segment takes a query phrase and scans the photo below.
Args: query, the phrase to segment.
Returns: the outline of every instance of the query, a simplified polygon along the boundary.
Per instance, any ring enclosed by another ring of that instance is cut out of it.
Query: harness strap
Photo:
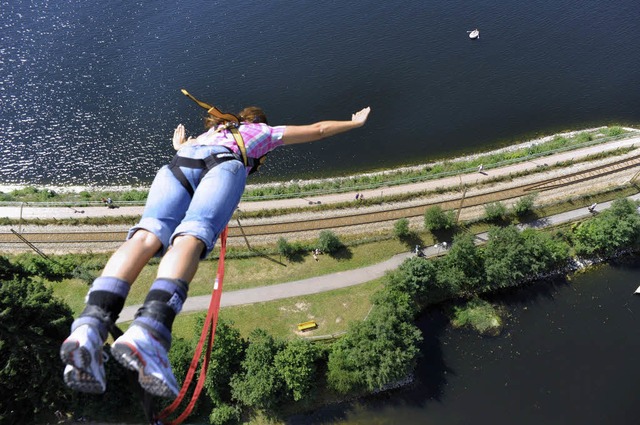
[[[226,246],[228,230],[228,225],[222,232],[220,236],[220,241],[221,245],[217,273],[210,302],[209,307],[200,338],[195,350],[194,355],[182,387],[176,399],[155,418],[158,422],[167,425],[177,425],[184,421],[189,415],[193,409],[203,387],[206,377],[216,330],[223,286],[224,273],[225,269],[224,263],[226,251]],[[186,408],[175,420],[167,422],[161,422],[174,412],[183,400],[191,384],[205,346],[205,338],[207,342],[205,354],[199,373],[198,380],[190,401]]]
[[[206,174],[206,173],[218,165],[229,160],[241,160],[234,152],[227,152],[215,153],[203,159],[196,159],[178,156],[177,154],[174,156],[169,165],[170,170],[176,178],[187,191],[191,197],[193,197],[195,189],[191,184],[180,167],[199,169],[203,169],[205,170],[200,177],[200,181]]]
[[[240,118],[234,114],[222,112],[214,106],[197,99],[184,89],[180,89],[182,93],[201,107],[207,110],[208,114],[213,116],[226,123],[226,128],[230,131],[233,136],[240,151],[244,165],[251,168],[249,174],[251,174],[258,170],[261,165],[266,161],[266,154],[259,158],[248,157],[244,141],[238,129],[241,124]]]
[[[242,136],[237,127],[233,126],[229,130],[233,136],[240,151],[242,156],[243,161],[246,166],[251,167],[249,174],[256,172],[259,168],[266,160],[266,154],[259,158],[248,157],[246,151],[246,147]]]

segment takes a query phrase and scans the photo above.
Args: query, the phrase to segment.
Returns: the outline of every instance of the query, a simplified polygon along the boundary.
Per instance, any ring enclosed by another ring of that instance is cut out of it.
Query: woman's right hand
[[[175,150],[179,150],[181,146],[185,143],[185,129],[183,125],[179,124],[174,131],[173,140],[173,146]]]

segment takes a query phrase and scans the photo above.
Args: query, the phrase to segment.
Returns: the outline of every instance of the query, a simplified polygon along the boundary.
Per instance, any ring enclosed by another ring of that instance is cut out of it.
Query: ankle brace
[[[86,307],[77,319],[72,323],[72,331],[78,327],[85,324],[89,324],[97,327],[102,338],[106,339],[109,327],[115,322],[123,308],[125,300],[131,286],[125,281],[112,277],[98,277],[93,283],[86,297]]]
[[[153,284],[148,294],[142,307],[137,311],[133,324],[139,325],[144,327],[155,335],[158,339],[168,350],[171,344],[171,331],[173,323],[176,316],[182,309],[183,304],[187,296],[188,288],[188,283],[182,280],[176,279],[158,278]]]

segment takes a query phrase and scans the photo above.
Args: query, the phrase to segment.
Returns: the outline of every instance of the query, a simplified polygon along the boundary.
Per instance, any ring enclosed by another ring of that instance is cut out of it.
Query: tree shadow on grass
[[[286,267],[287,265],[281,261],[282,257],[281,255],[279,260],[263,252],[257,250],[251,249],[251,251],[260,257],[264,258],[270,261],[280,265]],[[300,255],[300,260],[298,261],[303,261],[302,255]],[[289,257],[284,257],[286,258],[290,261],[295,261],[290,259],[289,258]],[[293,254],[297,261],[296,253]]]
[[[418,234],[414,232],[410,232],[408,235],[399,237],[400,242],[406,245],[409,250],[413,250],[416,245],[423,246],[424,246],[424,241]]]
[[[524,213],[515,215],[516,219],[522,223],[530,222],[538,220],[542,217],[537,213],[531,210],[529,210]]]
[[[350,248],[344,245],[336,251],[328,254],[331,258],[341,261],[342,260],[349,260],[353,258],[353,254]]]
[[[447,241],[451,241],[456,233],[458,232],[458,228],[454,227],[454,228],[443,230],[432,230],[431,232],[434,237],[435,240],[439,242]]]
[[[304,252],[300,251],[298,251],[285,256],[286,260],[292,263],[301,263],[305,261],[305,257]],[[282,263],[279,264],[286,266],[286,264]]]

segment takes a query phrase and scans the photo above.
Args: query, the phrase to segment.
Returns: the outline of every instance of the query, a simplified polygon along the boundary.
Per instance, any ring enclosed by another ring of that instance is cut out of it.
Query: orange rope
[[[204,346],[205,338],[207,341],[206,352],[195,388],[190,401],[186,408],[175,420],[161,423],[168,425],[177,425],[181,423],[189,416],[193,409],[203,387],[205,381],[215,334],[220,306],[224,274],[224,261],[226,250],[226,244],[228,229],[226,226],[220,236],[221,247],[216,278],[208,311],[199,341],[197,346],[186,377],[182,387],[176,399],[158,415],[155,419],[161,421],[173,413],[183,400],[191,384],[200,360]]]

